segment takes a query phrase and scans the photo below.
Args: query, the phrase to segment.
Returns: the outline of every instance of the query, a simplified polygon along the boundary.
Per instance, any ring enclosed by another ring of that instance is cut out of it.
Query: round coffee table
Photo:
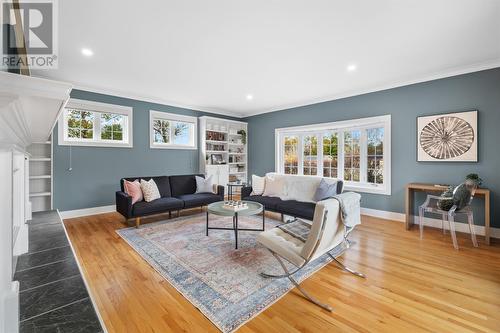
[[[233,230],[235,235],[235,248],[238,249],[238,231],[265,231],[265,210],[263,205],[259,203],[250,201],[242,201],[247,204],[248,208],[236,212],[223,208],[224,201],[220,201],[218,202],[212,203],[207,206],[206,221],[206,236],[208,236],[208,229],[221,230]],[[240,228],[238,226],[238,216],[247,216],[256,215],[262,212],[262,229]],[[231,216],[233,220],[233,228],[221,227],[209,227],[209,213],[216,215],[223,216]]]

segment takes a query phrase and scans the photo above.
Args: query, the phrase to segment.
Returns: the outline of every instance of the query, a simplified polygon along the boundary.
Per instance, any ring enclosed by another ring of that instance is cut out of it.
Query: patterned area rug
[[[258,273],[283,274],[278,262],[267,250],[256,242],[257,232],[239,231],[239,250],[234,249],[234,232],[223,230],[209,230],[209,237],[205,236],[206,214],[200,214],[145,225],[138,229],[132,228],[117,230],[118,234],[183,295],[223,332],[232,332],[261,312],[287,293],[293,286],[288,279],[264,279]],[[303,280],[330,262],[330,258],[326,255],[311,263],[305,268],[293,276],[299,281]],[[239,225],[244,228],[261,228],[262,219],[259,215],[239,218]],[[231,227],[231,218],[210,215],[210,226]],[[266,218],[266,230],[281,224],[278,221]],[[335,255],[340,255],[346,250],[343,245],[331,252]]]

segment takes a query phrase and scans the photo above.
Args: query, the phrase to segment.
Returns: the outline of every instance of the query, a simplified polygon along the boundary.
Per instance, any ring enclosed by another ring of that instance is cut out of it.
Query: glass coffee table
[[[206,221],[206,236],[208,236],[208,231],[212,229],[215,230],[230,230],[234,231],[235,237],[235,248],[238,249],[238,231],[265,231],[265,210],[263,205],[259,203],[250,201],[242,201],[247,204],[248,208],[236,212],[223,208],[224,201],[220,201],[218,202],[212,203],[207,206]],[[238,216],[247,216],[256,215],[262,212],[262,228],[258,229],[246,228],[238,228]],[[223,227],[209,227],[209,214],[212,214],[222,216],[231,216],[233,220],[233,228]]]

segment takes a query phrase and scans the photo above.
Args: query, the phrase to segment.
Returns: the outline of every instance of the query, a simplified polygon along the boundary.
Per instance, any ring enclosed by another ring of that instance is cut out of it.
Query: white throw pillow
[[[146,181],[143,179],[141,179],[140,185],[143,193],[144,199],[146,202],[150,202],[154,200],[158,199],[162,196],[160,194],[157,186],[153,179],[148,180],[150,181]]]
[[[212,176],[211,174],[208,178],[198,177],[200,176],[195,176],[196,182],[196,192],[194,193],[213,193],[213,185]]]
[[[283,179],[279,178],[266,177],[266,181],[265,182],[266,184],[264,192],[262,195],[264,196],[275,197],[282,197],[284,194],[284,184],[285,186]]]
[[[252,175],[252,191],[251,195],[262,195],[264,191],[266,183],[266,177],[262,177],[254,175]]]
[[[313,178],[309,179],[301,177],[291,178],[291,175],[287,185],[287,200],[294,200],[302,202],[308,202],[315,203],[314,196],[316,192],[319,182],[318,180]]]

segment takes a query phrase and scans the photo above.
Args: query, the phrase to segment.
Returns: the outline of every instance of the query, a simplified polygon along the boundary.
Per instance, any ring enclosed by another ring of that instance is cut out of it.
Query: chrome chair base
[[[292,275],[300,270],[306,266],[308,262],[306,262],[300,267],[299,267],[292,272],[289,271],[286,266],[283,262],[281,258],[275,253],[273,251],[269,250],[273,256],[277,259],[286,274],[278,275],[274,275],[261,272],[260,275],[265,278],[288,278],[297,289],[302,293],[305,298],[314,304],[332,313],[333,309],[330,305],[321,302],[311,295],[299,285],[299,283],[294,279]],[[336,264],[346,271],[357,276],[363,278],[367,277],[363,274],[355,271],[347,267],[341,262],[336,259],[331,253],[327,252],[330,257],[334,260]]]

